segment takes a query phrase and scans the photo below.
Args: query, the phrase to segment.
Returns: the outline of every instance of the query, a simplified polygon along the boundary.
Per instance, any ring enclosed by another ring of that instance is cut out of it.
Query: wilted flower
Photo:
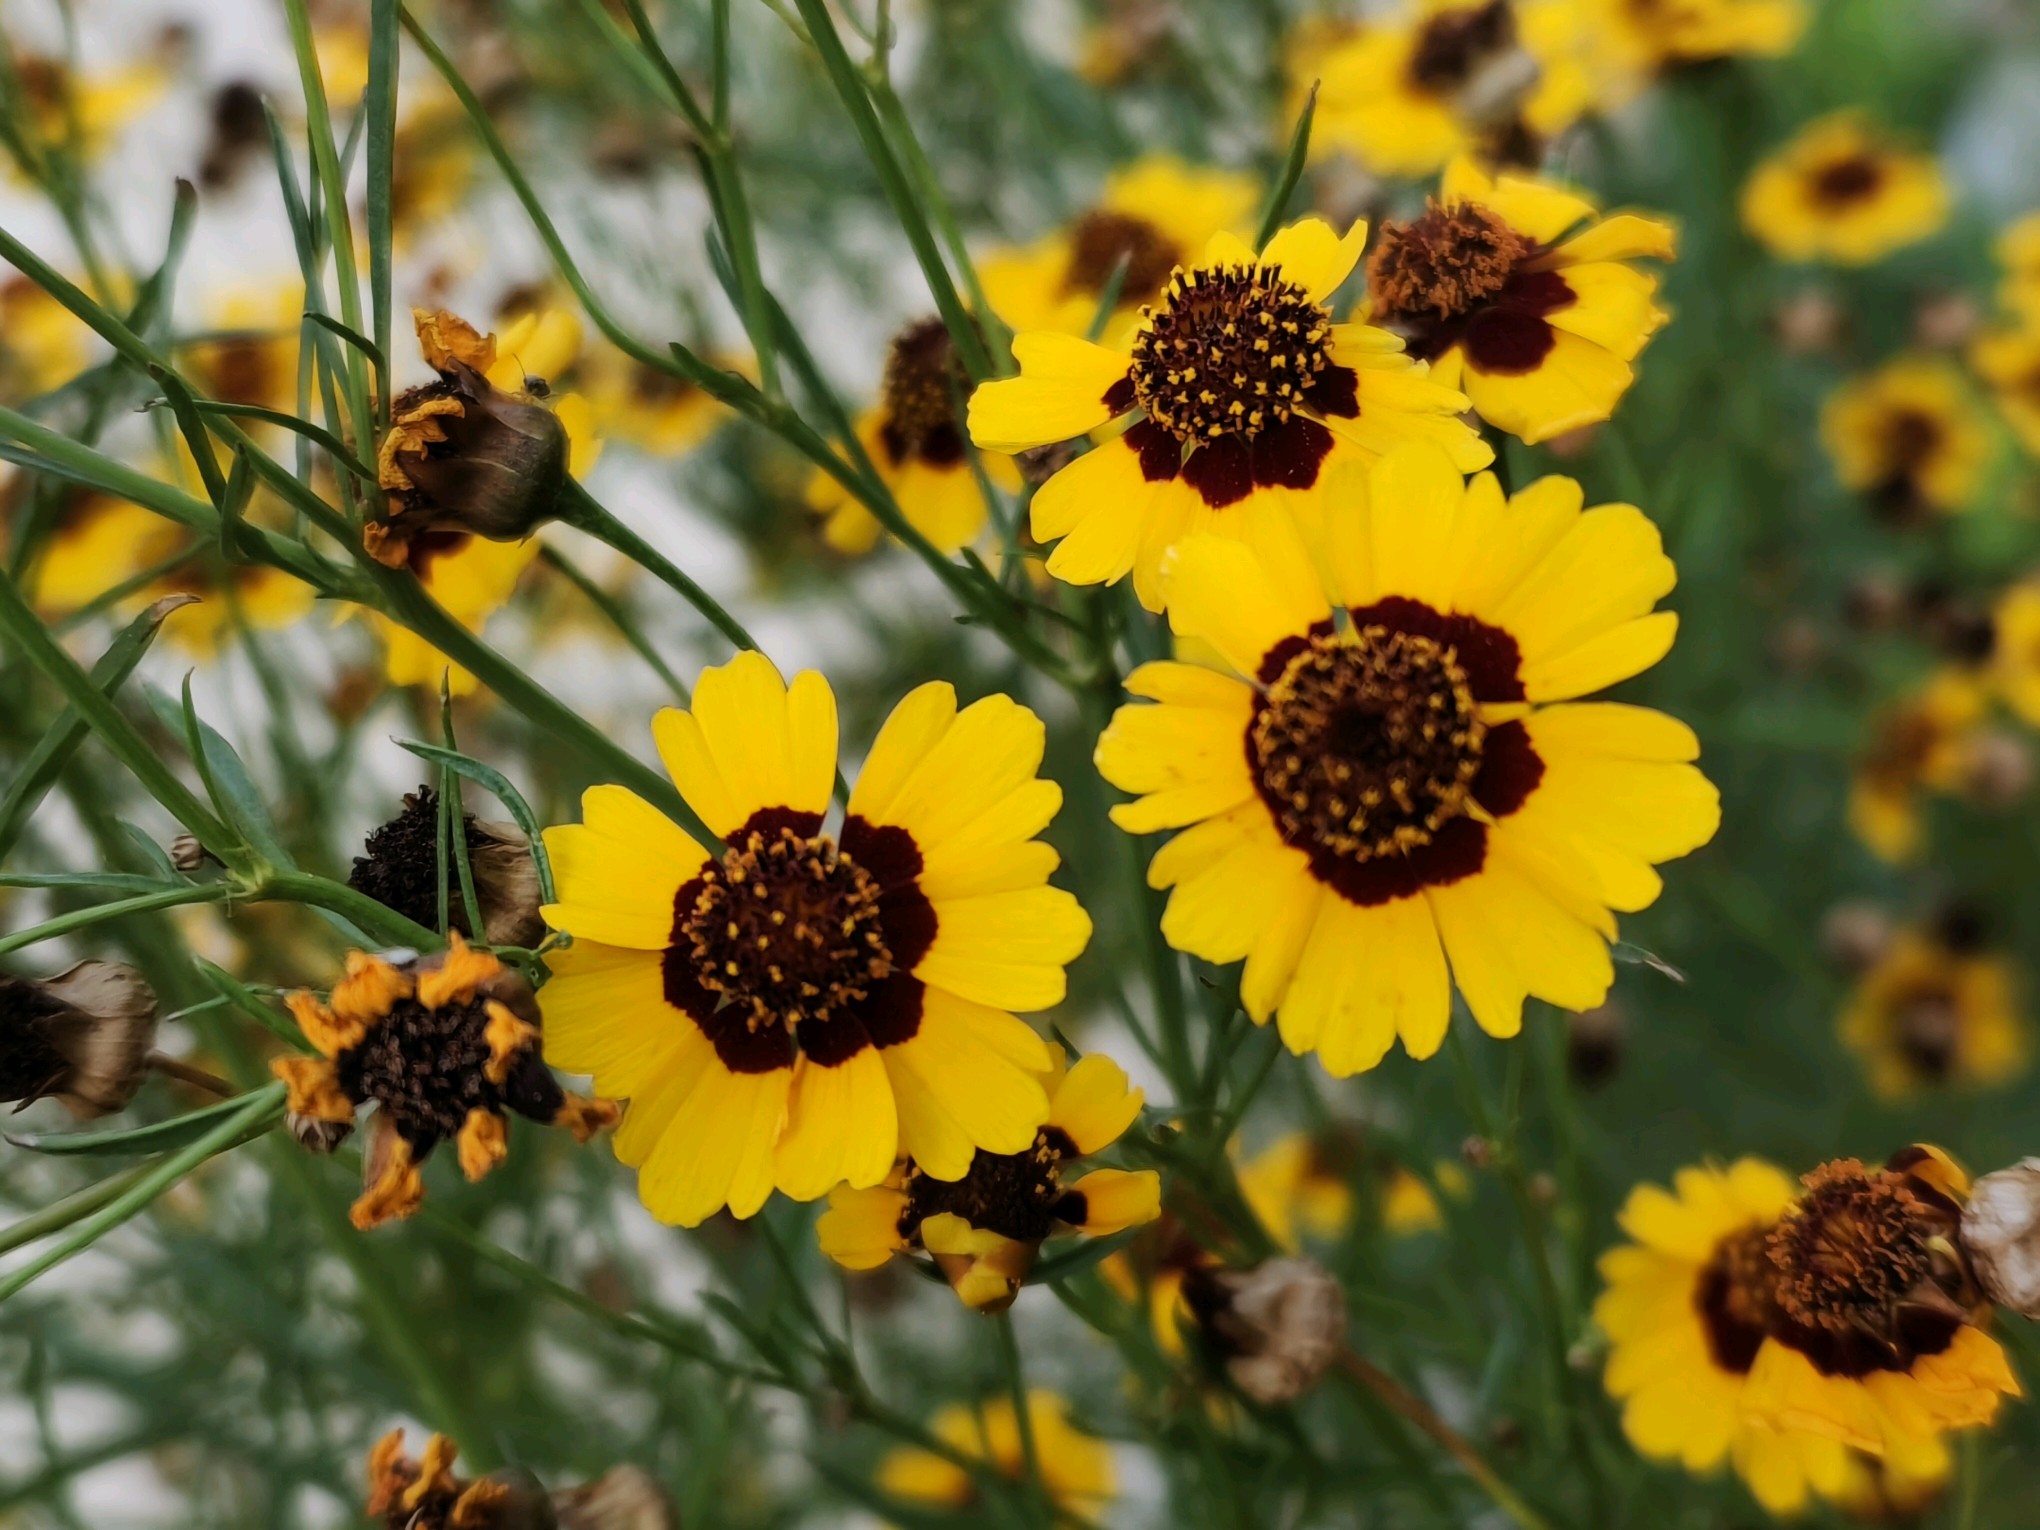
[[[289,1111],[323,1123],[352,1124],[358,1106],[376,1104],[364,1166],[365,1190],[352,1209],[354,1224],[364,1230],[414,1213],[424,1196],[419,1166],[441,1140],[456,1140],[461,1168],[470,1180],[480,1179],[507,1155],[506,1110],[568,1129],[582,1142],[617,1119],[615,1104],[564,1092],[541,1059],[539,1013],[528,984],[487,953],[472,949],[454,932],[448,950],[422,959],[404,952],[395,960],[354,950],[348,955],[345,975],[325,1002],[303,989],[291,995],[288,1007],[319,1055],[275,1059],[271,1068],[289,1087]]]
[[[378,451],[378,480],[388,496],[386,514],[365,527],[364,546],[377,560],[392,568],[405,565],[418,538],[434,532],[472,535],[503,542],[519,541],[555,514],[567,483],[570,445],[567,428],[535,391],[501,389],[487,376],[499,359],[495,336],[484,337],[450,312],[418,308],[412,311],[421,347],[438,380],[407,390],[393,401],[391,426]]]
[[[2040,1158],[2027,1158],[2018,1164],[1979,1178],[1962,1213],[1960,1242],[1981,1290],[1991,1301],[2029,1319],[2040,1319]]]
[[[482,821],[463,809],[465,841],[481,917],[479,932],[467,910],[457,871],[448,864],[448,918],[451,929],[495,946],[530,946],[543,937],[539,883],[528,840],[514,823]],[[350,886],[419,924],[436,928],[440,877],[438,861],[440,794],[427,784],[404,796],[398,815],[371,831],[347,881]]]
[[[379,1441],[370,1455],[368,1514],[393,1530],[677,1530],[678,1521],[663,1491],[647,1474],[632,1466],[619,1466],[587,1486],[548,1494],[528,1473],[508,1469],[477,1479],[463,1479],[452,1470],[458,1449],[445,1435],[432,1434],[420,1460],[403,1453],[404,1431],[398,1428]]]
[[[1189,1307],[1234,1384],[1259,1403],[1274,1405],[1293,1401],[1313,1388],[1343,1347],[1347,1324],[1346,1302],[1338,1283],[1319,1263],[1300,1257],[1282,1256],[1247,1270],[1202,1269],[1192,1272],[1184,1288]]]
[[[45,1097],[55,1097],[79,1118],[93,1118],[125,1108],[140,1087],[157,1028],[157,998],[135,967],[90,959],[42,981],[0,973],[0,1101],[19,1101],[23,1106]]]

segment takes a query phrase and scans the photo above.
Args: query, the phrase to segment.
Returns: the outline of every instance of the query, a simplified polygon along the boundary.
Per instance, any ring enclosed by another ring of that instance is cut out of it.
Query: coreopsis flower
[[[1354,1193],[1346,1176],[1352,1165],[1354,1143],[1297,1131],[1283,1135],[1237,1166],[1236,1176],[1243,1197],[1276,1246],[1291,1253],[1301,1249],[1303,1234],[1324,1242],[1338,1238],[1352,1223],[1355,1207]],[[1335,1161],[1334,1154],[1349,1160],[1346,1164]]]
[[[432,928],[437,924],[440,883],[439,856],[440,797],[434,787],[423,785],[402,798],[399,813],[367,834],[363,855],[354,858],[348,885],[419,924]],[[530,946],[543,938],[545,927],[539,913],[540,889],[528,840],[514,823],[481,821],[463,808],[465,842],[480,913],[481,937],[490,946]],[[475,922],[465,905],[457,871],[448,866],[448,926],[471,939],[476,936]]]
[[[1492,461],[1492,450],[1458,416],[1467,398],[1424,374],[1394,336],[1365,324],[1335,324],[1326,303],[1357,265],[1367,226],[1356,222],[1343,238],[1321,220],[1309,217],[1281,230],[1258,256],[1230,234],[1214,235],[1191,268],[1176,271],[1160,299],[1145,309],[1127,352],[1049,331],[1025,332],[1013,341],[1021,375],[981,386],[970,399],[969,429],[980,447],[1013,453],[1097,433],[1093,448],[1060,469],[1032,497],[1032,532],[1041,542],[1060,539],[1047,560],[1048,573],[1075,585],[1115,582],[1130,573],[1143,606],[1163,608],[1162,555],[1194,528],[1244,540],[1298,520],[1315,529],[1322,515],[1320,487],[1341,461],[1372,462],[1402,441],[1434,442],[1464,472]]]
[[[22,120],[31,136],[43,145],[68,144],[88,161],[99,157],[131,122],[149,110],[162,94],[167,82],[165,71],[152,61],[79,71],[61,59],[16,51],[10,64],[21,91]]]
[[[395,128],[390,195],[393,237],[401,250],[437,229],[460,207],[473,179],[475,151],[464,110],[453,96],[442,91],[424,97],[405,92],[405,108]]]
[[[705,439],[726,416],[723,406],[704,389],[665,370],[647,365],[609,346],[598,346],[582,360],[579,383],[593,416],[601,420],[605,436],[662,459],[681,456]],[[744,371],[746,366],[732,358],[710,358],[725,369]]]
[[[74,1116],[88,1119],[124,1109],[140,1087],[159,1021],[154,992],[135,968],[119,963],[88,959],[48,979],[37,980],[0,973],[0,1103],[13,1103],[18,1110],[44,1097],[56,1097]]]
[[[2029,577],[2010,586],[1997,600],[1990,617],[1991,640],[1986,660],[1989,682],[2012,712],[2029,725],[2040,728],[2040,579]]]
[[[1123,268],[1115,303],[1099,338],[1108,345],[1123,345],[1139,320],[1139,309],[1160,297],[1175,269],[1190,263],[1216,233],[1247,237],[1262,192],[1256,179],[1243,173],[1187,163],[1170,155],[1150,155],[1130,163],[1109,176],[1095,205],[1065,228],[1026,248],[994,250],[976,261],[979,278],[991,307],[1014,332],[1051,331],[1081,337],[1090,335],[1110,279]]]
[[[458,1448],[443,1434],[430,1435],[421,1458],[414,1460],[404,1453],[401,1428],[380,1439],[369,1457],[367,1514],[390,1530],[597,1530],[678,1530],[678,1520],[666,1495],[646,1473],[628,1465],[615,1468],[591,1484],[547,1494],[526,1472],[506,1471],[465,1480],[453,1470]]]
[[[837,831],[824,832],[837,757],[836,702],[825,678],[808,670],[787,684],[764,656],[748,651],[700,676],[691,711],[664,710],[652,722],[661,757],[684,799],[727,847],[714,855],[629,789],[605,784],[583,794],[583,823],[546,831],[560,899],[543,912],[575,945],[549,959],[555,975],[543,991],[549,1057],[631,1102],[615,1150],[639,1171],[639,1194],[657,1217],[692,1227],[726,1205],[740,1218],[755,1213],[773,1189],[809,1201],[838,1185],[878,1186],[903,1155],[933,1179],[962,1180],[976,1152],[1027,1153],[1048,1115],[1048,1048],[1013,1012],[1048,1008],[1065,996],[1065,968],[1089,940],[1090,920],[1069,894],[1046,884],[1059,857],[1035,837],[1060,807],[1060,788],[1038,777],[1046,731],[1033,713],[1000,695],[959,710],[950,685],[923,684],[899,703],[873,743]]]
[[[990,513],[978,468],[973,466],[958,415],[958,403],[968,395],[971,383],[946,327],[938,317],[912,322],[891,341],[877,404],[854,422],[858,440],[907,520],[943,553],[950,554],[974,541]],[[817,469],[806,494],[811,508],[826,517],[822,533],[830,545],[846,553],[864,553],[878,544],[880,522],[836,480]],[[1010,459],[988,455],[979,462],[985,476],[1002,489],[1017,490],[1020,479]]]
[[[1903,524],[1927,514],[1960,512],[1971,507],[1993,457],[1993,436],[1959,367],[1943,357],[1903,356],[1845,383],[1828,399],[1821,416],[1821,437],[1845,486],[1868,497],[1880,513]]]
[[[298,394],[300,333],[305,293],[300,281],[262,286],[245,285],[222,293],[207,305],[205,323],[209,335],[180,347],[178,361],[202,396],[234,404],[293,411]]]
[[[1995,252],[2003,273],[1999,296],[2004,307],[2025,320],[2040,319],[2040,212],[2032,212],[2014,221],[1999,235]]]
[[[2006,1082],[2023,1068],[2029,1052],[2028,1025],[2018,1003],[2012,966],[2005,958],[1982,948],[1970,920],[1942,920],[1938,924],[1898,932],[1858,983],[1839,1022],[1841,1037],[1864,1062],[1877,1093],[1891,1098],[1946,1084],[1989,1085]]]
[[[1104,1237],[1155,1219],[1161,1211],[1158,1172],[1097,1168],[1074,1178],[1075,1160],[1095,1156],[1116,1141],[1138,1116],[1144,1097],[1112,1059],[1095,1053],[1068,1067],[1062,1048],[1050,1046],[1051,1066],[1040,1078],[1049,1100],[1049,1115],[1029,1148],[1011,1155],[978,1151],[962,1179],[930,1178],[909,1157],[881,1185],[861,1188],[845,1185],[835,1189],[816,1230],[823,1251],[846,1269],[869,1271],[900,1252],[924,1252],[933,1257],[965,1305],[988,1313],[1009,1308],[1046,1239],[1062,1232]]]
[[[508,1155],[506,1112],[564,1127],[582,1143],[617,1119],[616,1105],[563,1091],[540,1057],[540,1016],[529,985],[489,953],[471,948],[455,931],[445,952],[421,958],[405,953],[401,961],[354,950],[327,1000],[303,989],[289,996],[289,1010],[318,1055],[277,1058],[271,1068],[288,1086],[290,1112],[309,1121],[351,1126],[360,1107],[376,1106],[369,1149],[364,1155],[365,1191],[352,1208],[353,1225],[363,1230],[413,1214],[424,1198],[421,1164],[441,1141],[454,1140],[462,1172],[478,1181]]]
[[[1845,112],[1815,121],[1755,169],[1742,193],[1741,214],[1746,229],[1777,257],[1792,261],[1820,260],[1843,265],[1867,265],[1938,232],[1947,220],[1951,196],[1933,157],[1900,147],[1860,114]]]
[[[2004,1396],[2024,1395],[2001,1346],[1984,1331],[1990,1302],[1978,1291],[1958,1238],[1969,1185],[1965,1172],[1938,1149],[1914,1145],[1875,1170],[1852,1158],[1832,1161],[1802,1177],[1800,1192],[1767,1237],[1773,1307],[1740,1400],[1743,1416],[1765,1427],[1819,1434],[1917,1473],[1930,1472],[1946,1459],[1945,1432],[1990,1425]]]
[[[1064,1400],[1046,1389],[1030,1389],[1025,1401],[1043,1490],[1054,1505],[1088,1518],[1104,1509],[1118,1489],[1109,1446],[1073,1426]],[[975,1405],[957,1404],[943,1408],[930,1420],[930,1432],[958,1452],[984,1462],[1001,1476],[1017,1482],[1026,1480],[1028,1465],[1013,1402],[1002,1394]],[[952,1509],[965,1508],[978,1498],[976,1483],[968,1471],[944,1457],[914,1446],[892,1449],[879,1463],[876,1482],[882,1492],[903,1502]]]
[[[1494,179],[1463,157],[1447,167],[1437,199],[1415,220],[1385,223],[1367,267],[1370,316],[1408,341],[1410,354],[1431,363],[1433,380],[1463,390],[1482,418],[1532,444],[1608,418],[1634,379],[1632,363],[1670,314],[1656,303],[1657,279],[1631,263],[1639,259],[1671,259],[1675,248],[1674,231],[1664,222],[1627,213],[1601,218],[1590,201],[1550,182],[1504,175]]]
[[[1728,1167],[1690,1167],[1678,1171],[1670,1191],[1647,1183],[1632,1191],[1617,1219],[1630,1242],[1602,1254],[1598,1267],[1605,1286],[1592,1315],[1611,1345],[1603,1384],[1622,1407],[1623,1430],[1640,1454],[1699,1474],[1730,1464],[1766,1509],[1780,1515],[1801,1511],[1814,1495],[1834,1496],[1848,1476],[1845,1447],[1822,1433],[1762,1427],[1745,1417],[1743,1395],[1775,1305],[1768,1239],[1795,1197],[1795,1185],[1784,1172],[1757,1159],[1745,1158]]]
[[[90,361],[93,333],[55,298],[24,276],[11,275],[0,281],[0,405],[14,407],[62,386],[83,371]]]
[[[1128,691],[1158,704],[1121,707],[1094,756],[1105,779],[1139,798],[1111,811],[1129,833],[1182,829],[1149,866],[1149,884],[1172,890],[1161,928],[1172,946],[1217,963],[1244,961],[1241,1002],[1258,1024],[1276,1017],[1284,1043],[1342,1077],[1376,1065],[1399,1034],[1412,1057],[1428,1057],[1444,1041],[1454,978],[1476,1021],[1493,1036],[1515,1035],[1527,995],[1577,1011],[1603,1002],[1612,978],[1613,912],[1646,908],[1662,888],[1653,866],[1705,845],[1719,823],[1718,795],[1693,764],[1699,743],[1684,724],[1645,708],[1574,700],[1651,667],[1671,646],[1676,618],[1652,609],[1676,578],[1653,524],[1632,506],[1583,507],[1578,484],[1548,477],[1507,499],[1491,474],[1466,484],[1442,452],[1417,444],[1336,483],[1327,508],[1326,583],[1297,540],[1266,536],[1258,549],[1199,535],[1176,548],[1167,580],[1173,629],[1215,652],[1223,667],[1156,661],[1128,676]]]
[[[1301,69],[1321,81],[1310,149],[1315,157],[1344,150],[1376,174],[1412,177],[1432,174],[1460,154],[1477,151],[1525,162],[1541,157],[1542,145],[1581,117],[1594,103],[1594,89],[1580,49],[1577,13],[1572,0],[1420,0],[1399,19],[1363,25],[1320,57],[1300,59]]]
[[[1776,56],[1790,52],[1804,31],[1808,17],[1803,0],[1589,0],[1583,8],[1586,20],[1606,49],[1626,67],[1648,73],[1735,56]]]
[[[378,480],[387,497],[384,514],[366,525],[363,544],[378,561],[392,568],[405,566],[417,544],[433,536],[480,537],[499,542],[519,542],[555,513],[573,467],[574,444],[569,424],[548,401],[543,375],[525,369],[541,362],[537,342],[561,343],[543,332],[544,316],[527,319],[528,335],[483,336],[450,312],[419,308],[412,311],[420,346],[437,380],[405,391],[392,402],[391,426],[377,449]]]
[[[2040,295],[2033,298],[2034,314],[2022,326],[1985,331],[1970,345],[1969,360],[1990,391],[1998,409],[2022,445],[2031,453],[2040,454]]]
[[[1869,735],[1853,769],[1848,804],[1848,822],[1860,840],[1885,861],[1900,863],[1916,858],[1922,846],[1921,798],[1928,793],[1952,794],[1963,791],[1973,778],[1989,704],[1989,689],[1975,673],[1951,665],[1940,670],[1915,691],[1880,709],[1870,720]]]

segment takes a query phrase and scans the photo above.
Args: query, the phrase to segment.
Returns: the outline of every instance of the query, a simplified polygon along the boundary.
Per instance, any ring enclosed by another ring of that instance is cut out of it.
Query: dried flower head
[[[43,1097],[55,1097],[79,1118],[91,1118],[123,1109],[139,1088],[158,1022],[156,996],[134,967],[89,959],[49,979],[35,980],[0,973],[0,1101],[19,1101],[19,1109]]]
[[[506,1110],[569,1129],[580,1142],[617,1120],[616,1105],[564,1092],[541,1059],[539,1013],[529,985],[488,953],[471,949],[456,932],[447,951],[421,959],[406,953],[399,961],[358,951],[348,954],[345,975],[324,1002],[306,990],[291,995],[290,1010],[320,1056],[279,1058],[271,1066],[289,1087],[289,1109],[296,1117],[350,1125],[359,1106],[378,1105],[364,1159],[365,1190],[351,1214],[362,1230],[413,1214],[424,1197],[419,1165],[441,1140],[456,1140],[461,1168],[470,1180],[480,1179],[507,1155]]]
[[[1995,1303],[2030,1319],[2040,1317],[2040,1158],[2028,1158],[2016,1165],[1981,1177],[1974,1186],[1961,1220],[1960,1243],[1982,1293]]]
[[[1342,1348],[1347,1328],[1346,1302],[1338,1283],[1322,1266],[1307,1258],[1284,1256],[1246,1270],[1197,1269],[1189,1275],[1183,1291],[1206,1339],[1223,1359],[1228,1376],[1246,1395],[1267,1406],[1290,1402],[1312,1390]]]
[[[435,928],[438,920],[440,798],[435,788],[423,785],[403,797],[398,815],[370,832],[348,879],[350,886],[419,924]],[[479,936],[490,945],[530,946],[544,936],[539,883],[526,836],[513,824],[480,820],[463,810],[465,842],[481,916]],[[451,928],[472,939],[477,933],[454,872],[448,891],[448,917]]]
[[[435,381],[407,390],[394,400],[391,425],[377,453],[379,485],[387,492],[386,515],[365,527],[364,546],[388,567],[401,567],[450,537],[473,535],[496,541],[519,541],[553,516],[568,480],[569,440],[567,429],[535,390],[503,391],[486,376],[497,360],[496,341],[444,310],[413,310],[424,357],[438,375]]]

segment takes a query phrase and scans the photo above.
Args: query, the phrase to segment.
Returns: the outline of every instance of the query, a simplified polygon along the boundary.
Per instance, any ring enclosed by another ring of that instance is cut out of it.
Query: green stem
[[[232,883],[218,883],[169,886],[161,891],[79,908],[0,939],[0,955],[8,954],[34,944],[124,916],[186,905],[224,902],[237,895],[238,890]]]
[[[597,539],[653,574],[688,603],[739,650],[757,650],[759,645],[713,596],[589,494],[577,480],[569,479],[561,520]]]
[[[1037,1514],[1045,1507],[1048,1499],[1020,1353],[1010,1311],[1002,1311],[994,1318],[1002,1374],[1014,1412],[1024,1471],[1024,1490]]]

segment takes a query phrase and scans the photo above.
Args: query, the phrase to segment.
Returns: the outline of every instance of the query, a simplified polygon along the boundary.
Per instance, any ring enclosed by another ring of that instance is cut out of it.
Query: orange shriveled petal
[[[272,1059],[272,1073],[287,1085],[287,1108],[291,1113],[317,1120],[338,1123],[352,1123],[355,1111],[354,1103],[340,1090],[337,1072],[329,1059],[321,1057],[290,1056]]]
[[[286,1004],[308,1041],[326,1058],[333,1058],[359,1043],[366,1036],[371,1024],[366,1020],[349,1018],[344,1020],[309,990],[299,990],[287,996]]]
[[[496,360],[495,337],[482,335],[468,322],[445,310],[414,307],[412,313],[421,350],[427,363],[437,371],[448,371],[452,362],[462,363],[485,374]]]
[[[516,1014],[501,1002],[491,1000],[487,1006],[485,1038],[491,1052],[483,1070],[488,1081],[499,1086],[507,1082],[513,1064],[518,1055],[537,1042],[540,1036],[539,1029]]]
[[[407,1142],[378,1117],[379,1129],[365,1160],[365,1168],[372,1169],[380,1157],[382,1166],[350,1210],[350,1219],[357,1230],[366,1232],[391,1220],[403,1220],[416,1212],[425,1197],[422,1177]]]
[[[333,988],[330,1001],[332,1014],[344,1025],[358,1025],[363,1031],[386,1016],[396,1000],[411,996],[412,988],[410,977],[380,957],[362,951],[350,951],[346,958],[344,976]]]
[[[469,1111],[458,1134],[457,1145],[459,1163],[466,1178],[477,1182],[507,1157],[508,1150],[506,1124],[503,1117],[495,1112],[478,1107]]]
[[[621,1117],[621,1108],[615,1100],[583,1096],[567,1092],[551,1123],[570,1132],[578,1143],[585,1144],[598,1132],[614,1127]]]
[[[406,1491],[400,1500],[400,1507],[415,1511],[427,1496],[435,1492],[451,1492],[456,1484],[451,1470],[458,1448],[446,1436],[436,1433],[429,1438],[421,1459],[418,1479]]]
[[[449,948],[440,965],[419,975],[417,997],[427,1009],[438,1009],[450,1003],[467,1002],[484,984],[502,973],[502,963],[489,952],[474,950],[457,931],[449,933]]]

